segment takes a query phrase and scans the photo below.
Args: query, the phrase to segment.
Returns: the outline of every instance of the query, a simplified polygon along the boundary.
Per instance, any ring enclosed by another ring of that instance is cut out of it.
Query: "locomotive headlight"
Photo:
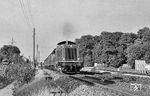
[[[80,60],[80,58],[77,58],[77,60]]]
[[[62,59],[65,60],[65,58]]]

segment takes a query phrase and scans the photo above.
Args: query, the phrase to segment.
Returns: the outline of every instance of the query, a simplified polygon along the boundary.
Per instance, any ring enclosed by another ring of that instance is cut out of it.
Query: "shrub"
[[[17,90],[21,88],[23,85],[28,83],[32,81],[35,75],[35,69],[30,70],[27,74],[26,72],[22,77],[17,78],[17,81],[14,83],[13,94],[15,94]]]
[[[21,56],[19,57],[15,57],[18,59],[14,59],[13,57],[13,59],[15,63],[11,63],[6,70],[5,75],[8,79],[13,80],[15,80],[16,81],[14,85],[14,89],[13,90],[14,92],[18,89],[23,85],[30,82],[34,77],[35,75],[35,69],[33,69],[30,62],[28,63],[23,60]]]

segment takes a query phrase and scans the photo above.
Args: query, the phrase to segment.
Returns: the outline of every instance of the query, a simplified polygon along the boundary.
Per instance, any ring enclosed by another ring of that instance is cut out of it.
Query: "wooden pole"
[[[33,28],[33,62],[34,68],[36,68],[35,59],[35,28]]]

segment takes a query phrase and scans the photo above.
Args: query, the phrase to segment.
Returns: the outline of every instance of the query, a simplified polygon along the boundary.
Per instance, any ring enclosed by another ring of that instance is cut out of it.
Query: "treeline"
[[[93,66],[95,62],[96,63],[102,63],[106,66],[109,67],[109,66],[117,68],[123,65],[123,64],[127,64],[131,66],[131,68],[134,68],[135,66],[135,60],[146,60],[147,64],[148,63],[150,62],[150,29],[147,27],[145,27],[141,29],[136,33],[132,33],[114,32],[101,32],[101,34],[96,36],[89,35],[85,35],[80,38],[75,40],[75,41],[79,46],[79,50],[81,59],[83,62],[84,66]]]

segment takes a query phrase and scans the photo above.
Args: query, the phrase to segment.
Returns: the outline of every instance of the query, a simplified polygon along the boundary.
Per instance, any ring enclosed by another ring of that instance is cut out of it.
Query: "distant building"
[[[145,60],[135,60],[135,70],[141,73],[147,73],[145,72],[150,71],[148,68],[149,68],[147,62],[146,64]]]
[[[120,67],[123,69],[131,69],[131,65],[130,67],[128,64],[124,64]]]
[[[94,63],[94,67],[104,67],[104,63]]]

